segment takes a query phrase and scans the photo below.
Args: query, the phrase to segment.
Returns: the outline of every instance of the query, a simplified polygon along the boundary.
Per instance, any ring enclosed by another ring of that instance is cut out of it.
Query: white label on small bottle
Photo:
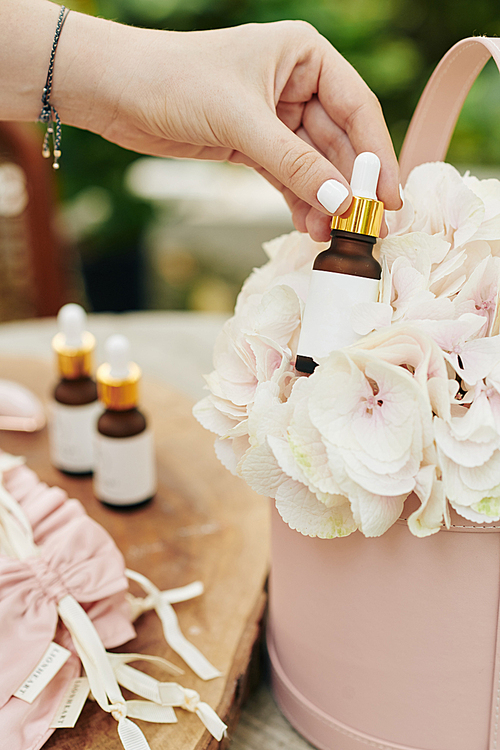
[[[65,471],[78,473],[91,472],[94,467],[94,439],[98,417],[102,411],[102,407],[98,401],[83,405],[75,406],[65,405],[54,401],[51,406],[51,414],[49,434],[49,438],[51,461],[54,466]]]
[[[94,491],[97,498],[108,503],[121,506],[134,504],[145,500],[153,496],[156,490],[156,474],[154,452],[153,436],[151,430],[146,430],[138,435],[124,438],[114,438],[97,434],[95,440],[95,458]]]
[[[67,649],[54,642],[52,642],[35,668],[15,693],[14,696],[28,703],[32,703],[49,683],[66,662],[72,653]]]
[[[317,362],[319,358],[324,357],[333,351],[355,343],[360,337],[353,329],[351,323],[351,312],[354,305],[361,302],[377,302],[379,290],[379,280],[318,270],[313,270],[301,328],[301,332],[297,351],[298,355],[310,357]]]

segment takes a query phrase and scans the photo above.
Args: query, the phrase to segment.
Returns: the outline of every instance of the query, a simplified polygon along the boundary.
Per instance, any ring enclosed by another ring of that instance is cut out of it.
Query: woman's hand
[[[398,165],[378,101],[353,68],[312,26],[300,21],[253,24],[218,30],[185,33],[139,29],[72,12],[64,25],[56,55],[52,101],[64,122],[95,131],[111,141],[138,152],[155,155],[232,161],[252,166],[284,193],[296,227],[319,241],[328,239],[332,214],[346,212],[351,199],[348,181],[355,155],[363,151],[374,151],[380,157],[382,168],[378,192],[388,209],[400,208]],[[58,7],[41,0],[5,0],[8,6],[44,13],[44,35],[56,23]],[[46,69],[37,62],[38,81],[31,88],[42,91]],[[44,40],[45,57],[49,55],[51,38]]]

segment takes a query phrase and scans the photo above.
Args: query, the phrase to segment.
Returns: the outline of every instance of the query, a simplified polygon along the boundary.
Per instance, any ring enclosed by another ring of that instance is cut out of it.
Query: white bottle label
[[[154,452],[153,436],[151,430],[146,430],[136,436],[123,438],[113,438],[97,434],[95,440],[95,459],[94,490],[96,497],[105,502],[116,505],[131,505],[145,500],[153,496],[156,490],[156,474]]]
[[[103,409],[98,401],[83,405],[75,406],[64,405],[54,401],[51,406],[51,416],[49,428],[49,438],[51,461],[53,465],[62,470],[73,472],[88,472],[94,469],[94,439],[98,417]]]
[[[313,270],[301,328],[301,332],[297,351],[299,355],[310,357],[317,362],[319,358],[327,356],[331,352],[352,344],[360,338],[351,326],[351,312],[354,305],[361,302],[374,302],[378,301],[379,280],[318,270]]]

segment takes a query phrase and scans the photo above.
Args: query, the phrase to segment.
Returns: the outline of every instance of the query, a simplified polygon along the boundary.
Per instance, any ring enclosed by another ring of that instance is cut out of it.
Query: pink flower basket
[[[500,577],[500,524],[469,521],[452,511],[450,527],[424,539],[411,535],[404,521],[418,505],[410,496],[402,516],[381,538],[371,539],[357,533],[335,540],[305,537],[290,528],[272,508],[272,563],[268,641],[274,693],[282,711],[301,734],[320,750],[498,750],[500,715],[500,628],[499,607]],[[473,81],[491,55],[500,68],[500,40],[484,38],[464,39],[452,48],[438,66],[426,88],[409,129],[401,157],[402,179],[418,164],[443,160],[460,110]]]
[[[400,159],[405,201],[401,211],[386,213],[390,233],[375,246],[382,270],[377,301],[354,303],[347,319],[359,338],[352,344],[325,354],[310,377],[300,377],[294,365],[314,259],[326,247],[295,231],[263,245],[270,261],[249,276],[238,297],[234,316],[227,321],[215,345],[213,372],[207,376],[209,395],[194,407],[197,419],[216,434],[216,452],[222,463],[259,493],[274,499],[268,642],[276,700],[292,724],[320,750],[500,750],[500,641],[499,636],[500,552],[500,180],[480,180],[443,162],[456,120],[469,89],[491,55],[500,68],[500,40],[481,37],[462,40],[447,53],[429,81],[410,126]]]

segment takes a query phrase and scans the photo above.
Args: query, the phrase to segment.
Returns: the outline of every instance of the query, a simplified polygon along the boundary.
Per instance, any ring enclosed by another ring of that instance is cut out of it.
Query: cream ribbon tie
[[[187,688],[173,682],[161,682],[150,676],[132,667],[127,663],[143,657],[136,654],[107,654],[119,684],[130,691],[148,700],[157,703],[162,709],[172,711],[175,715],[174,708],[180,708],[196,714],[210,733],[219,741],[225,734],[227,727],[214,710],[206,703],[202,701],[197,691]],[[133,718],[143,718],[138,715]]]
[[[202,584],[196,582],[183,588],[162,592],[146,577],[134,571],[127,569],[126,576],[140,585],[148,596],[144,600],[146,609],[154,609],[158,615],[162,623],[165,639],[170,646],[201,679],[210,680],[221,676],[221,672],[215,668],[197,648],[185,638],[181,631],[177,617],[170,601],[183,601],[187,598],[176,598],[182,596],[181,591],[188,598],[199,595],[203,589]],[[134,603],[135,612],[141,608],[140,604]],[[192,591],[198,592],[188,596]]]

